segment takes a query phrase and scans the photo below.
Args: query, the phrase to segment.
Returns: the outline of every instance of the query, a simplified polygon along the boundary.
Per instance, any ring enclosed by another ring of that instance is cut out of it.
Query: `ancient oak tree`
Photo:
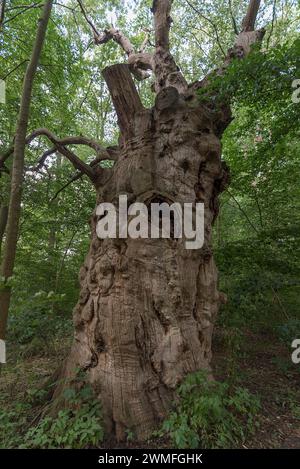
[[[229,182],[228,169],[221,159],[221,135],[232,120],[228,100],[215,107],[215,100],[208,90],[205,104],[197,98],[198,90],[207,88],[213,74],[223,75],[233,58],[244,58],[250,51],[252,44],[262,39],[264,32],[254,30],[260,0],[251,0],[242,27],[233,46],[228,52],[223,65],[211,75],[196,83],[188,83],[178,67],[171,53],[169,40],[172,0],[154,0],[152,8],[155,33],[155,46],[152,53],[146,53],[143,46],[137,51],[122,32],[114,28],[99,32],[80,1],[79,5],[92,31],[96,46],[111,40],[121,46],[128,58],[128,64],[117,64],[106,68],[103,72],[117,116],[120,131],[119,146],[103,150],[94,142],[74,137],[59,140],[46,129],[38,130],[54,144],[45,157],[57,150],[70,160],[78,171],[77,177],[84,173],[90,178],[96,190],[97,202],[110,202],[117,207],[120,195],[127,195],[129,203],[142,202],[149,206],[152,202],[205,203],[205,241],[201,250],[186,250],[185,239],[98,239],[96,232],[98,218],[95,211],[91,220],[91,239],[90,250],[80,271],[80,297],[74,311],[75,336],[71,351],[60,372],[60,378],[53,394],[53,403],[58,401],[64,387],[78,369],[83,370],[102,404],[106,431],[123,440],[129,428],[139,440],[148,437],[166,416],[174,399],[176,387],[188,373],[210,368],[213,327],[220,304],[225,298],[218,290],[218,276],[211,247],[212,225],[218,214],[218,196]],[[149,110],[143,106],[132,76],[138,79],[154,78],[155,106]],[[96,151],[96,160],[89,165],[82,162],[67,148],[69,143],[90,145]],[[114,159],[114,166],[105,169],[96,164],[103,159]],[[2,166],[9,154],[2,156]]]
[[[73,347],[61,374],[69,379],[78,367],[84,370],[103,406],[106,430],[124,440],[128,428],[140,439],[146,438],[166,415],[173,400],[176,387],[187,374],[210,366],[213,325],[220,305],[224,297],[218,290],[218,276],[211,248],[212,225],[218,214],[218,196],[228,183],[228,170],[221,160],[221,135],[232,118],[227,102],[219,109],[200,104],[196,95],[197,88],[206,87],[209,77],[198,83],[188,84],[175,62],[170,51],[169,36],[172,0],[155,0],[152,8],[155,32],[155,49],[152,54],[135,51],[129,40],[119,30],[111,29],[99,33],[87,15],[81,1],[80,6],[93,31],[96,45],[114,39],[128,55],[128,64],[119,64],[106,68],[103,72],[117,114],[120,133],[119,147],[106,150],[112,152],[117,160],[112,169],[97,169],[94,181],[97,193],[97,202],[111,202],[117,206],[119,195],[127,195],[129,202],[142,202],[148,205],[153,201],[188,203],[204,202],[205,206],[205,242],[202,250],[187,250],[183,239],[98,239],[96,232],[97,214],[92,216],[90,250],[80,272],[81,293],[74,311],[75,337]],[[260,1],[251,1],[241,31],[221,68],[214,73],[223,74],[233,57],[244,57],[250,50],[252,44],[262,38],[263,31],[253,31]],[[155,106],[149,110],[143,106],[132,77],[143,79],[149,77],[149,72],[154,75]],[[53,396],[58,396],[61,391],[60,385]]]

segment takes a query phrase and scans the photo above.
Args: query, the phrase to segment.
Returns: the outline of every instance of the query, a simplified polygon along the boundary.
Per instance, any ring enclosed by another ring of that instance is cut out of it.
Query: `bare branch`
[[[143,52],[136,53],[134,48],[132,44],[128,38],[119,30],[112,27],[106,30],[102,33],[99,32],[93,23],[89,18],[84,8],[81,0],[77,0],[81,10],[82,14],[92,30],[94,37],[94,43],[97,45],[101,45],[105,44],[111,40],[114,40],[123,50],[127,55],[131,73],[133,73],[138,80],[143,80],[152,76],[146,70],[153,70],[153,58],[152,54],[143,53]]]
[[[229,10],[232,21],[234,31],[237,36],[239,33],[237,26],[236,20],[234,15],[233,12],[232,6],[232,2],[233,1],[229,0]]]
[[[79,159],[75,153],[68,149],[64,146],[56,142],[49,137],[49,139],[55,143],[58,151],[63,155],[73,164],[74,168],[80,171],[84,174],[85,174],[93,181],[95,178],[95,173],[90,166],[85,163],[80,159]]]
[[[75,8],[73,8],[67,5],[61,4],[63,3],[55,2],[54,5],[56,5],[66,9],[72,12],[73,13],[75,12]]]
[[[85,19],[90,26],[94,34],[94,36],[95,38],[99,36],[100,34],[92,22],[88,17],[84,8],[81,0],[77,0],[78,3],[80,7],[82,13]]]
[[[205,15],[199,10],[188,0],[186,0],[186,2],[193,10],[196,13],[204,19],[209,23],[210,23],[214,30],[217,43],[219,47],[219,48],[224,56],[225,58],[226,54],[222,46],[219,36],[218,29],[214,22],[208,17]]]
[[[135,75],[138,80],[142,80],[151,77],[147,70],[153,70],[153,55],[148,53],[142,52],[136,53],[132,44],[128,38],[119,30],[112,27],[112,28],[106,30],[99,36],[95,37],[95,44],[100,45],[104,44],[113,39],[124,51],[128,57],[128,62],[130,67],[130,71]]]
[[[38,163],[34,169],[33,167],[33,171],[40,171],[40,170],[43,166],[44,165],[47,158],[58,151],[56,147],[56,146],[44,152],[42,156],[39,158]]]
[[[4,25],[18,17],[20,15],[30,10],[30,9],[41,8],[45,5],[42,3],[33,3],[35,4],[27,5],[28,6],[24,5],[21,7],[24,8],[20,11],[19,11],[13,16],[9,18],[2,23],[2,25]],[[8,9],[7,11],[9,11]]]
[[[147,29],[146,28],[145,33],[146,33],[145,38],[138,51],[140,53],[144,53],[145,50],[147,46],[150,42],[150,34],[151,30]]]
[[[6,72],[8,73],[0,78],[3,80],[7,79],[10,75],[23,65],[29,61],[26,59],[21,62],[8,72]]]
[[[22,4],[24,5],[11,6],[8,8],[7,9],[8,12],[15,10],[22,9],[28,9],[37,7],[37,5],[40,5],[40,2],[38,2],[28,5]]]
[[[45,128],[40,128],[31,133],[26,139],[26,145],[30,144],[34,139],[40,136],[46,136],[54,145],[54,147],[44,153],[40,159],[36,168],[37,171],[44,163],[49,156],[57,151],[69,159],[73,166],[83,174],[86,174],[92,181],[95,177],[95,173],[91,166],[81,160],[70,150],[65,145],[83,145],[88,146],[96,152],[97,156],[96,161],[99,162],[105,160],[111,160],[116,158],[116,155],[104,149],[95,141],[82,136],[66,137],[62,139],[57,138],[52,132]],[[14,146],[12,146],[0,156],[0,167],[4,172],[5,170],[4,162],[13,154]]]
[[[56,192],[50,201],[51,204],[55,199],[56,199],[58,195],[70,185],[74,182],[82,178],[83,174],[82,172],[78,172],[64,185]]]
[[[112,27],[112,28],[105,30],[102,34],[95,37],[95,43],[99,45],[104,44],[111,40],[112,39],[117,43],[118,43],[128,56],[129,56],[134,53],[134,48],[129,39],[121,32],[119,30]]]
[[[58,138],[46,128],[39,128],[34,131],[26,137],[26,144],[29,144],[36,138],[43,135],[49,138],[49,140],[56,144],[65,145],[85,145],[90,147],[96,151],[97,155],[103,155],[103,160],[107,159],[111,159],[106,151],[99,143],[92,139],[87,138],[83,136],[69,136],[62,139]],[[8,158],[13,152],[14,146],[12,146],[0,156],[0,163],[5,162]]]

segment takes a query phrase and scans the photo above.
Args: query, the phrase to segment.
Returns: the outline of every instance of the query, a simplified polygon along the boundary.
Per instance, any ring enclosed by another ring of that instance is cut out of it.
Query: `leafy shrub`
[[[258,398],[250,394],[246,388],[236,387],[232,393],[227,383],[208,381],[206,373],[198,372],[188,376],[178,389],[178,395],[179,399],[175,409],[163,425],[162,432],[170,436],[173,444],[179,448],[195,448],[200,445],[206,448],[224,448],[232,446],[245,439],[248,434],[254,433],[258,423],[255,417],[260,407]]]
[[[276,331],[281,341],[287,345],[289,347],[290,347],[293,340],[297,338],[300,338],[300,319],[292,318],[283,324],[279,326],[277,326]]]
[[[28,409],[28,405],[25,403],[16,403],[12,408],[8,409],[4,408],[4,404],[5,400],[0,399],[0,448],[2,449],[17,448],[21,442],[20,428],[26,424],[26,420],[25,413]]]
[[[78,391],[71,388],[65,390],[64,396],[70,407],[64,409],[59,412],[56,418],[47,416],[42,419],[37,426],[31,429],[25,434],[23,448],[74,448],[78,449],[96,445],[103,440],[104,434],[102,422],[102,414],[100,402],[93,397],[93,392],[91,386],[86,386]]]
[[[23,303],[22,307],[9,317],[9,334],[13,342],[16,342],[20,345],[26,345],[25,354],[35,355],[44,351],[47,353],[54,338],[64,335],[71,335],[71,331],[72,323],[71,319],[57,313],[53,310],[53,306],[61,301],[62,295],[56,295],[52,292],[49,293],[40,291],[28,301]]]
[[[291,411],[292,414],[295,419],[300,420],[300,406],[296,403],[291,403],[290,407]]]

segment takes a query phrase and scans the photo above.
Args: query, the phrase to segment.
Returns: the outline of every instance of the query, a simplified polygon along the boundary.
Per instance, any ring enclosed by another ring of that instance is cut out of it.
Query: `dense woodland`
[[[144,441],[146,447],[211,448],[263,448],[300,447],[300,365],[291,361],[293,339],[300,339],[300,184],[300,97],[295,80],[300,79],[300,5],[298,0],[269,0],[260,2],[255,29],[265,28],[264,36],[242,60],[233,56],[224,73],[208,75],[221,67],[240,32],[249,4],[249,0],[174,0],[171,13],[170,43],[172,56],[189,84],[211,76],[207,87],[197,89],[195,96],[201,106],[221,106],[230,101],[233,118],[220,137],[222,144],[221,161],[229,168],[230,176],[219,198],[219,212],[214,222],[210,245],[219,272],[218,287],[225,298],[214,322],[211,363],[214,380],[202,369],[185,375],[174,391],[180,397],[171,402],[170,409]],[[72,313],[80,295],[79,273],[89,249],[96,194],[89,177],[59,151],[58,141],[67,137],[87,137],[102,148],[116,148],[120,143],[116,112],[102,71],[113,64],[127,63],[128,56],[115,40],[96,42],[92,36],[114,26],[129,38],[136,51],[149,52],[157,41],[153,25],[152,0],[54,1],[33,85],[26,136],[39,129],[49,129],[54,141],[42,132],[26,145],[16,256],[13,274],[7,276],[3,267],[9,241],[7,217],[11,201],[14,154],[4,157],[14,143],[26,70],[32,53],[44,2],[2,1],[0,20],[0,79],[6,83],[6,101],[0,105],[0,253],[2,264],[0,293],[9,290],[11,296],[6,335],[7,363],[0,365],[0,448],[63,448],[114,447],[120,439],[124,446],[139,447],[140,433],[135,423],[112,431],[106,421],[105,407],[81,368],[63,390],[64,406],[53,405],[53,377],[69,352],[73,338]],[[134,73],[133,78],[144,108],[153,108],[158,90],[153,90],[153,76],[140,81]],[[90,168],[99,151],[91,146],[71,142],[67,148]],[[115,161],[104,157],[96,163],[102,172],[112,170]]]

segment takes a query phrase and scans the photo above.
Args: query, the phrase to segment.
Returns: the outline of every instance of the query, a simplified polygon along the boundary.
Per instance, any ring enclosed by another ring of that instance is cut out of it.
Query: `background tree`
[[[38,26],[36,38],[33,48],[31,59],[25,73],[21,103],[14,143],[10,199],[7,217],[7,234],[4,254],[1,266],[1,273],[4,283],[0,293],[0,310],[1,314],[0,321],[0,338],[5,339],[6,326],[9,307],[11,290],[9,285],[5,285],[13,273],[17,244],[21,207],[21,202],[24,164],[26,140],[26,134],[28,125],[31,97],[34,78],[44,40],[52,6],[52,0],[45,3],[41,19]],[[4,207],[4,217],[5,215],[5,205]]]

